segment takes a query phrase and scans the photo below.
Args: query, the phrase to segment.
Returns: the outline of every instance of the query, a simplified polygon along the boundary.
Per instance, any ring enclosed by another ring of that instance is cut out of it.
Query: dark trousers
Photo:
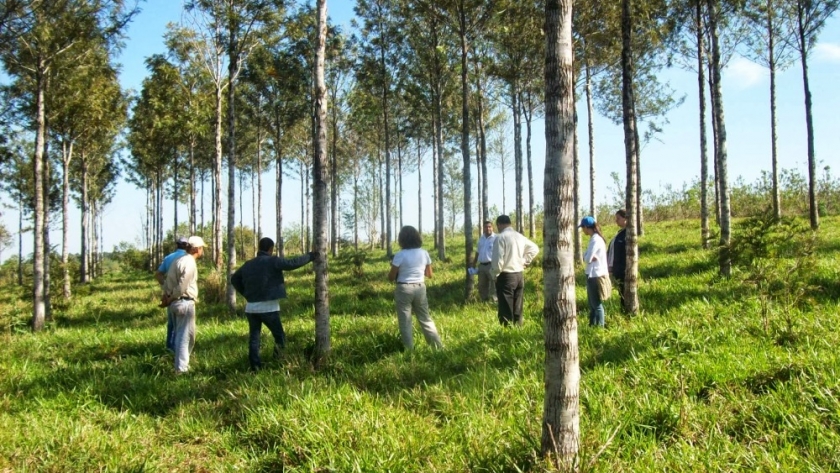
[[[625,298],[624,293],[625,285],[623,277],[623,273],[621,278],[614,276],[613,274],[613,279],[615,282],[615,288],[618,292],[620,300],[620,307],[623,312],[625,305]]]
[[[252,369],[258,369],[261,367],[260,350],[260,342],[261,328],[263,324],[269,329],[274,338],[276,350],[281,349],[285,347],[285,333],[279,316],[279,312],[269,312],[267,313],[246,313],[249,325],[249,361]]]
[[[518,326],[522,326],[523,296],[524,282],[523,273],[501,273],[497,276],[495,284],[498,302],[498,316],[500,324],[507,326],[513,323]]]

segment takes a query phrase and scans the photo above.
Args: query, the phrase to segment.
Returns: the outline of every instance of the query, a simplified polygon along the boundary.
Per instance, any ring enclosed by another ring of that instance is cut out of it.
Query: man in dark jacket
[[[249,324],[249,360],[251,369],[255,371],[261,369],[260,350],[260,335],[262,324],[266,325],[273,335],[275,342],[274,354],[278,355],[285,346],[285,335],[279,315],[279,299],[286,298],[283,271],[296,269],[314,260],[317,253],[313,252],[289,259],[273,256],[274,242],[269,238],[262,238],[259,242],[257,256],[243,264],[231,277],[231,283],[237,291],[243,295],[247,302],[245,311]]]
[[[609,244],[607,260],[610,273],[616,282],[616,286],[619,293],[622,311],[624,307],[624,282],[626,267],[626,227],[627,221],[625,209],[619,209],[615,215],[615,221],[620,229],[619,231]]]

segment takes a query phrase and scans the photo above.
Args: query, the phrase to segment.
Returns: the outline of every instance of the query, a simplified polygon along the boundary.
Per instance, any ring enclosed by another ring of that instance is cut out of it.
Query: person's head
[[[625,209],[621,209],[615,212],[615,221],[618,226],[622,229],[626,227],[627,223],[627,215]]]
[[[183,249],[185,250],[188,246],[188,238],[182,236],[177,238],[176,243],[176,248],[179,249]]]
[[[496,224],[497,228],[500,232],[511,225],[511,220],[509,216],[507,215],[499,215],[496,220]]]
[[[274,248],[274,242],[271,238],[265,237],[260,239],[258,243],[258,250],[261,252],[265,252],[271,254]]]
[[[422,238],[417,229],[412,226],[403,226],[400,231],[398,237],[398,243],[402,249],[413,249],[422,247]]]
[[[204,240],[199,236],[191,236],[188,240],[188,246],[187,251],[197,259],[203,255],[205,244]]]
[[[594,217],[590,216],[586,216],[580,222],[579,226],[583,231],[586,234],[590,236],[594,234],[598,234],[603,238],[599,224],[596,221]]]
[[[485,236],[489,236],[492,235],[493,231],[493,225],[491,221],[487,220],[485,220],[483,225],[483,229]]]

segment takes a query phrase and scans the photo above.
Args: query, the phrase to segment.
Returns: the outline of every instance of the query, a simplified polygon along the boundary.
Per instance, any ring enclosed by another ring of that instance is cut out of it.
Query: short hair
[[[627,214],[625,209],[620,209],[615,212],[615,215],[617,215],[625,219],[627,218]]]
[[[186,249],[190,246],[189,245],[186,241],[180,241],[176,242],[176,248],[179,249]]]
[[[485,225],[491,224],[492,226],[492,222],[489,220],[485,220],[484,222],[484,226]]]
[[[496,225],[505,224],[509,225],[511,224],[511,220],[509,216],[507,215],[499,215],[496,220]]]
[[[400,231],[398,237],[398,243],[402,249],[413,249],[422,247],[422,238],[417,229],[412,226],[403,226]]]
[[[271,238],[265,237],[260,239],[258,243],[258,247],[259,251],[267,252],[271,252],[274,247],[274,242]]]

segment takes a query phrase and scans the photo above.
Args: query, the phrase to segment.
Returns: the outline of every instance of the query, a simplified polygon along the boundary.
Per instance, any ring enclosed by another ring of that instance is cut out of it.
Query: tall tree
[[[747,38],[746,56],[755,62],[768,68],[770,76],[770,108],[772,184],[772,201],[773,211],[776,218],[781,218],[781,204],[779,188],[779,182],[777,132],[776,79],[777,72],[782,71],[792,63],[792,48],[790,48],[795,30],[794,25],[784,14],[780,0],[750,0],[745,10],[745,16],[752,33]]]
[[[7,72],[14,76],[27,80],[31,85],[33,128],[36,132],[33,168],[35,183],[33,314],[31,324],[33,331],[42,330],[47,312],[46,299],[47,289],[45,285],[46,271],[45,223],[47,218],[44,193],[45,185],[47,121],[46,101],[49,81],[54,63],[58,58],[68,59],[72,50],[81,55],[86,53],[82,47],[80,51],[73,49],[78,44],[88,42],[95,38],[103,38],[109,42],[117,37],[136,10],[126,11],[121,0],[102,1],[82,0],[58,0],[53,2],[29,2],[22,7],[21,14],[11,19],[7,26],[14,34],[9,36],[3,56]]]
[[[555,455],[557,464],[570,471],[575,469],[580,441],[579,398],[580,371],[575,300],[575,263],[573,253],[574,176],[573,162],[574,146],[574,130],[572,16],[573,0],[546,0],[545,12],[546,59],[545,64],[545,91],[546,113],[545,127],[546,149],[544,195],[545,214],[544,225],[544,290],[545,392],[541,445],[543,455]]]
[[[820,224],[817,197],[817,184],[815,146],[815,142],[812,107],[812,96],[810,86],[808,68],[808,55],[815,44],[818,36],[824,26],[826,21],[840,6],[840,0],[786,0],[788,17],[793,20],[796,27],[796,32],[793,46],[799,55],[802,68],[805,110],[809,188],[809,213],[811,229],[817,230]]]
[[[639,309],[637,275],[638,277],[638,243],[637,230],[638,220],[635,215],[641,210],[637,193],[639,189],[636,181],[638,174],[638,136],[636,115],[635,81],[635,69],[633,43],[633,9],[632,0],[622,0],[621,30],[622,34],[622,52],[621,56],[622,80],[622,101],[625,153],[626,159],[626,204],[627,215],[626,238],[626,266],[624,294],[625,311],[631,314],[637,313]]]
[[[731,270],[731,262],[729,249],[731,238],[731,216],[727,160],[727,135],[724,117],[721,78],[722,65],[721,56],[720,31],[719,26],[721,22],[722,11],[721,0],[707,0],[707,4],[711,42],[711,57],[709,63],[711,74],[710,80],[712,85],[711,95],[713,110],[713,121],[715,125],[716,135],[715,160],[717,172],[720,206],[719,272],[723,276],[729,277]]]
[[[330,350],[330,323],[328,280],[327,235],[328,231],[327,219],[328,195],[327,140],[327,102],[325,78],[325,67],[327,24],[327,0],[317,0],[317,36],[314,98],[316,111],[315,156],[313,161],[314,215],[314,249],[317,254],[314,262],[315,268],[315,352],[313,356],[313,363],[316,367],[321,366]]]

